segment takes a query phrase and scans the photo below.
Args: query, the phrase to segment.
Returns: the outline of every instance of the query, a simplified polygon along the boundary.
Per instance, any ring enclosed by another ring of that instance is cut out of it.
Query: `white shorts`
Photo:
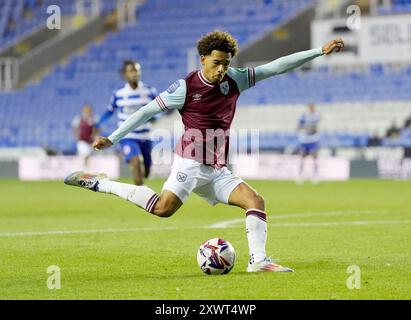
[[[192,191],[214,206],[218,203],[223,203],[228,204],[229,197],[234,188],[244,181],[240,178],[235,176],[225,167],[216,169],[210,166],[205,165],[194,160],[183,158],[177,155],[174,155],[174,161],[172,167],[171,174],[163,186],[163,190],[168,190],[177,195],[179,199],[183,202],[187,199]]]
[[[90,156],[93,150],[92,147],[92,145],[84,141],[78,141],[77,144],[77,151],[79,156],[86,157]]]

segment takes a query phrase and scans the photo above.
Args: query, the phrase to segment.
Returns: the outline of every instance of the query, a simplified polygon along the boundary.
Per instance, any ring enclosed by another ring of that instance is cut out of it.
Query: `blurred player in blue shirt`
[[[132,60],[127,60],[123,62],[123,66],[120,71],[127,83],[113,93],[108,109],[102,116],[97,126],[99,127],[109,119],[117,109],[118,121],[118,127],[133,114],[141,108],[150,102],[156,97],[157,93],[155,88],[146,86],[141,80],[141,68],[140,64]],[[152,142],[150,138],[150,131],[152,126],[152,122],[147,122],[129,133],[120,141],[122,152],[125,160],[130,166],[135,184],[138,185],[143,185],[143,178],[147,178],[149,174],[152,161],[151,156],[152,146]]]

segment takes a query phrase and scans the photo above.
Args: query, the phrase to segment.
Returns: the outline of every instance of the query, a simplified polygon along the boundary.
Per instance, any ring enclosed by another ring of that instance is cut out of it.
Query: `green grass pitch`
[[[171,218],[163,219],[157,218],[114,196],[101,194],[67,186],[60,182],[21,182],[14,180],[0,180],[0,299],[270,299],[411,299],[411,182],[360,180],[321,183],[317,185],[298,186],[291,182],[249,181],[266,199],[269,226],[268,233],[267,253],[285,265],[295,269],[295,273],[269,273],[249,274],[245,272],[248,256],[243,210],[221,204],[213,207],[195,195]],[[237,253],[237,262],[230,274],[219,276],[204,275],[197,266],[196,257],[197,249],[202,242],[212,237],[222,237],[232,243]],[[52,264],[60,267],[61,289],[48,290],[47,285],[49,275],[46,270]],[[348,289],[347,280],[352,274],[346,272],[352,264],[360,267],[360,289]],[[157,191],[161,190],[162,180],[147,182]]]

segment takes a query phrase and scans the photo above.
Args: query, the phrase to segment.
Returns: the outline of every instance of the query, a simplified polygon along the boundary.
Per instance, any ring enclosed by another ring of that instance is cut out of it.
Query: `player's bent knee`
[[[154,215],[165,218],[170,217],[181,207],[182,203],[182,201],[173,193],[169,191],[165,190],[160,196],[158,201],[155,206],[153,212]]]
[[[255,194],[250,200],[249,207],[248,209],[254,209],[265,210],[265,202],[264,198],[260,195],[259,194]]]

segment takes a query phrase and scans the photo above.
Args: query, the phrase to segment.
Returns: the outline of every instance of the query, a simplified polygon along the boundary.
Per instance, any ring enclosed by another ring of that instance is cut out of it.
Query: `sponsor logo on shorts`
[[[187,174],[186,174],[182,172],[177,172],[177,177],[176,175],[177,181],[181,182],[185,182],[187,177]]]

